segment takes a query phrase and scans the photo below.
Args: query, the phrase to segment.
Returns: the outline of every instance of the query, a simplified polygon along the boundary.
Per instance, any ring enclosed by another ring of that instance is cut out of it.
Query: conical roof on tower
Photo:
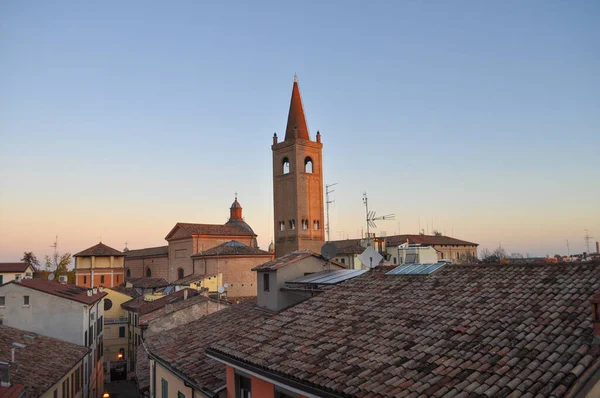
[[[298,82],[297,76],[294,76],[294,81],[290,105],[286,130],[285,141],[297,138],[306,140],[310,140],[309,133],[303,108]]]

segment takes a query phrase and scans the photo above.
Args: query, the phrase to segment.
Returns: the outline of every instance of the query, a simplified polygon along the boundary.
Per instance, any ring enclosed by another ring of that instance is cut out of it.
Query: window
[[[62,396],[63,398],[67,398],[69,397],[68,390],[69,384],[68,380],[64,380],[62,384]]]
[[[302,223],[302,228],[303,230],[307,230],[308,228],[308,220],[304,220],[303,218]]]
[[[15,279],[17,282],[21,280],[21,274],[15,274]]]
[[[0,307],[4,307],[6,303],[6,299],[5,296],[0,296]]]
[[[125,338],[125,326],[120,326],[119,329],[119,338]]]
[[[146,270],[146,275],[147,277],[151,277],[151,270],[152,269],[148,268]]]
[[[84,345],[87,346],[88,346],[88,333],[89,332],[85,331],[84,338]]]
[[[341,261],[342,264],[345,264],[345,258],[342,258]]]
[[[126,272],[126,276],[129,277],[131,277],[131,272],[129,268],[128,268]]]
[[[397,264],[397,258],[395,257],[393,257],[393,264]]]
[[[314,230],[319,230],[320,228],[320,224],[319,220],[314,220],[313,225]]]
[[[296,394],[285,392],[278,390],[276,390],[275,393],[275,398],[295,398],[296,396]]]
[[[113,305],[113,303],[111,299],[105,298],[104,301],[104,311],[107,311],[111,309]]]
[[[53,398],[58,398],[58,391],[56,388],[53,392]]]
[[[101,282],[100,280],[101,284],[103,284],[105,283],[105,279],[104,275],[101,275]]]
[[[0,275],[0,285],[4,284],[3,283],[3,275]]]
[[[23,297],[23,305],[25,306],[29,306],[30,304],[30,296],[27,295]]]
[[[236,377],[236,398],[250,398],[252,397],[251,390],[251,382],[250,378],[237,374]]]
[[[182,279],[184,276],[184,270],[182,268],[178,268],[178,279]]]
[[[32,277],[32,273],[30,272],[26,272],[26,277]]]
[[[269,277],[269,273],[264,273],[263,276],[263,290],[266,292],[270,291],[270,287],[269,284],[270,280]]]
[[[87,284],[87,276],[83,276],[83,284]]]
[[[116,275],[116,284],[118,285],[120,282],[120,275]]]
[[[161,380],[161,394],[162,398],[168,398],[168,383],[163,377]]]
[[[308,173],[313,173],[313,163],[311,158],[310,157],[306,157],[305,160],[305,172]]]
[[[283,159],[283,174],[287,174],[290,173],[290,163],[288,158],[287,157]]]
[[[295,224],[295,220],[293,219],[291,220],[289,220],[290,230],[295,230],[296,225]]]
[[[185,394],[184,394],[179,391],[178,390],[177,397],[178,398],[185,398]]]
[[[284,231],[285,229],[285,223],[284,221],[280,221],[279,224],[279,229],[280,231]]]

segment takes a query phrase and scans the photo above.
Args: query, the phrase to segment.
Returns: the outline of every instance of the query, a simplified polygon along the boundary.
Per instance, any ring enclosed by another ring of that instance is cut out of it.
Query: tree
[[[52,257],[45,255],[45,264],[46,270],[53,272],[56,278],[57,276],[68,273],[68,267],[70,264],[73,256],[69,253],[62,254],[62,255],[57,252],[55,252]]]
[[[22,257],[21,261],[28,264],[33,270],[34,271],[38,271],[39,269],[40,263],[39,261],[33,253],[34,252],[29,252],[25,251],[23,254],[23,259]]]

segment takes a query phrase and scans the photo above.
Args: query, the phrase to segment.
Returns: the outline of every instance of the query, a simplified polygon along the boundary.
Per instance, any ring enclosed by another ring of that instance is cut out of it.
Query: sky
[[[324,184],[336,183],[330,204],[331,239],[356,238],[366,229],[363,193],[368,193],[369,207],[379,215],[395,213],[395,221],[378,221],[379,235],[437,230],[492,250],[501,245],[509,253],[537,256],[563,254],[584,252],[586,231],[600,241],[600,1],[413,1],[197,2],[100,1],[1,1],[0,7],[0,261],[18,261],[27,250],[42,258],[58,236],[58,252],[76,253],[101,241],[116,249],[160,246],[176,222],[225,223],[236,191],[247,221],[257,233],[260,246],[265,250],[273,235],[271,136],[284,134],[294,74],[298,77],[311,137],[322,132]]]

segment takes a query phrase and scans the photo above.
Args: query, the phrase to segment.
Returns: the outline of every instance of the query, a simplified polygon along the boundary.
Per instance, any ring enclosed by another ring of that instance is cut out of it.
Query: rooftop
[[[272,256],[272,254],[268,252],[255,248],[246,245],[234,240],[232,240],[215,247],[213,247],[190,257],[218,256],[233,256],[237,255],[244,256]]]
[[[88,289],[71,284],[64,284],[57,281],[54,281],[38,278],[32,279],[24,279],[18,282],[14,281],[8,282],[18,286],[22,286],[63,298],[89,305],[94,304],[108,294],[105,292],[101,292],[99,288],[94,295],[93,290],[91,295],[88,295]]]
[[[130,258],[140,257],[157,256],[168,256],[168,246],[162,246],[158,247],[155,247],[131,250],[124,252],[125,257]]]
[[[257,236],[253,231],[238,225],[228,225],[208,224],[186,223],[178,222],[168,235],[164,239],[169,240],[178,230],[182,230],[186,236],[201,235],[233,236]]]
[[[117,256],[121,257],[125,255],[124,253],[120,251],[110,247],[101,242],[96,245],[82,251],[74,255],[73,257],[94,256]]]
[[[204,352],[206,347],[239,331],[250,331],[271,315],[255,308],[256,299],[244,301],[240,304],[234,305],[208,315],[194,321],[147,338],[145,344],[150,354],[160,362],[195,382],[198,388],[214,391],[226,385],[225,365],[207,357]]]
[[[19,363],[17,371],[11,370],[11,382],[25,386],[24,398],[39,397],[58,381],[80,361],[88,352],[87,348],[56,339],[2,325],[0,325],[0,361],[10,362],[10,350],[13,342],[24,344],[26,348],[16,348],[15,353],[15,360]]]
[[[140,316],[139,324],[143,325],[171,312],[177,311],[197,304],[203,303],[210,300],[209,298],[198,294],[195,290],[188,290],[188,299],[184,300],[182,295],[178,295],[176,299],[166,303],[165,304],[159,303],[160,307],[149,312],[147,312]],[[143,306],[141,307],[143,312],[147,309]],[[166,297],[176,296],[174,294]],[[167,304],[171,304],[168,309]]]
[[[208,277],[209,277],[209,275],[201,274],[189,274],[189,275],[183,277],[183,278],[179,279],[174,282],[172,282],[172,285],[187,285],[201,281]]]
[[[252,269],[254,271],[272,271],[309,257],[313,256],[314,257],[321,260],[325,263],[328,261],[320,254],[316,253],[309,250],[299,250],[287,254],[283,256],[257,266]],[[332,260],[331,263],[345,268],[346,266],[342,264]]]
[[[396,247],[404,243],[408,240],[409,244],[434,245],[459,245],[476,246],[479,244],[462,240],[447,236],[411,234],[406,234],[402,235],[396,235],[378,238],[384,239],[387,247]],[[330,242],[335,245],[338,251],[338,254],[360,254],[366,249],[361,244],[362,239],[350,239],[334,241]]]
[[[117,292],[131,297],[134,298],[140,297],[142,295],[137,289],[133,287],[129,288],[125,287],[125,284],[121,284],[110,288],[110,290],[116,291]]]
[[[446,265],[430,275],[385,275],[391,268],[381,267],[338,285],[273,317],[260,326],[216,342],[208,352],[225,361],[234,361],[241,366],[262,371],[334,396],[345,397],[464,396],[468,395],[505,397],[513,393],[515,397],[525,394],[562,397],[582,374],[600,361],[600,347],[593,339],[590,297],[600,290],[600,263],[559,265],[480,265],[472,266]]]
[[[11,272],[25,272],[25,270],[30,266],[26,263],[20,262],[15,262],[13,263],[0,263],[0,273]]]
[[[130,283],[134,288],[156,288],[165,287],[169,285],[168,281],[166,279],[159,277],[139,277],[135,278],[128,278],[126,281],[126,285]]]
[[[144,295],[126,302],[121,305],[124,309],[136,312],[141,316],[160,309],[168,304],[172,304],[183,299],[184,295],[184,291],[188,291],[188,297],[192,297],[198,295],[197,291],[193,289],[183,289],[175,293],[152,300],[147,300]]]

